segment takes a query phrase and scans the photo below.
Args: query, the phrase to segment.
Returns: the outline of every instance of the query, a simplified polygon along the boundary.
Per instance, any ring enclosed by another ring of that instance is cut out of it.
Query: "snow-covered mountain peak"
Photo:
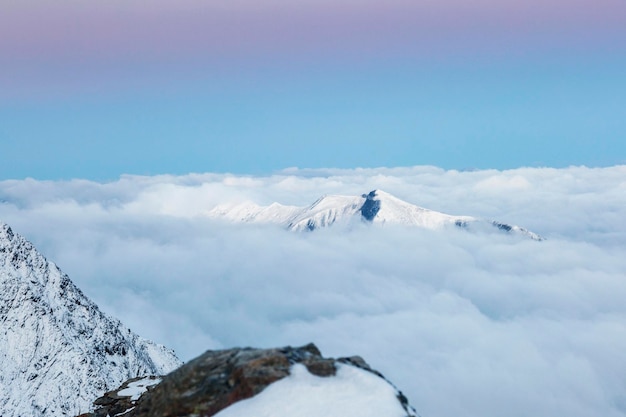
[[[1,240],[12,237],[13,233],[9,226],[6,224],[2,222],[0,222],[0,240]]]
[[[208,217],[223,218],[233,221],[256,222],[281,224],[287,229],[297,231],[311,231],[337,224],[348,224],[356,220],[376,224],[392,224],[404,226],[412,226],[430,229],[439,229],[448,227],[479,231],[492,231],[523,235],[536,240],[543,240],[540,236],[521,227],[469,216],[455,216],[427,209],[407,202],[379,189],[357,196],[333,195],[324,195],[307,207],[273,205],[264,207],[250,203],[244,207],[240,206],[229,209],[224,206],[219,206],[208,212]]]
[[[102,313],[94,303],[85,296],[57,266],[38,252],[31,243],[16,233],[6,224],[0,222],[0,345],[0,390],[4,393],[0,399],[0,415],[4,417],[74,416],[90,409],[92,398],[134,376],[166,373],[178,367],[181,363],[170,350],[139,337],[116,320]]]
[[[457,221],[464,222],[475,220],[471,217],[467,216],[453,216],[420,207],[407,202],[381,190],[375,190],[364,196],[366,200],[361,210],[363,219],[377,223],[384,223],[417,226],[432,229],[439,228],[448,225],[455,224]]]
[[[396,209],[406,209],[410,207],[418,207],[401,199],[393,195],[382,190],[377,189],[372,191],[367,194],[363,194],[363,196],[366,200],[379,201],[383,204]]]

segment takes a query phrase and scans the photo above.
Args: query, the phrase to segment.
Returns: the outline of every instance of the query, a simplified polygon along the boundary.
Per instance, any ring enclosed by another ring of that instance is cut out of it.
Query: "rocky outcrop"
[[[138,417],[159,416],[166,417],[199,416],[211,416],[240,401],[256,396],[270,385],[289,376],[295,364],[302,364],[310,374],[325,378],[334,378],[340,366],[357,368],[388,383],[381,374],[374,370],[361,358],[357,356],[337,359],[323,358],[316,345],[311,344],[298,348],[288,347],[273,349],[238,348],[207,352],[164,377],[161,383],[148,389],[135,401],[121,394],[128,391],[128,383],[96,400],[95,405],[100,406],[91,414],[82,417],[100,417],[120,415],[127,417]],[[417,416],[401,392],[393,387],[399,411],[408,416]]]
[[[106,392],[103,396],[95,400],[93,404],[97,409],[92,413],[85,413],[77,417],[98,417],[117,416],[122,415],[134,408],[137,401],[143,393],[152,389],[161,382],[161,378],[156,376],[148,376],[146,377],[140,377],[132,378],[125,382],[118,388],[114,390]]]

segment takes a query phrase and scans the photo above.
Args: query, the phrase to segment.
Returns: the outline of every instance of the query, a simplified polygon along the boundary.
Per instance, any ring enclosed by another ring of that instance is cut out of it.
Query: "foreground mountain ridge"
[[[0,222],[0,390],[0,417],[73,416],[90,409],[93,399],[129,378],[146,375],[162,375],[178,367],[181,363],[172,351],[140,337],[114,319],[101,312],[96,305],[83,294],[60,269],[37,251],[34,246],[4,223]]]
[[[276,203],[264,207],[253,203],[246,203],[235,205],[219,205],[205,213],[208,217],[226,219],[234,222],[279,224],[289,230],[298,231],[312,231],[338,224],[348,224],[354,221],[376,224],[385,224],[424,228],[433,230],[450,227],[468,230],[493,232],[494,231],[523,236],[540,241],[543,237],[524,228],[496,221],[467,216],[455,216],[428,209],[409,203],[381,190],[375,190],[359,196],[325,195],[307,207],[287,206]]]

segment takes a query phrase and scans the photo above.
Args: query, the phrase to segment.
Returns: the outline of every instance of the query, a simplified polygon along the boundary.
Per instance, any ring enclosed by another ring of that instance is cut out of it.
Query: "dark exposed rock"
[[[126,417],[148,417],[157,416],[168,417],[199,416],[207,417],[212,416],[234,403],[256,395],[269,385],[289,375],[291,366],[298,363],[304,365],[310,373],[322,377],[330,377],[335,375],[337,370],[336,363],[342,363],[357,367],[383,378],[381,374],[371,369],[363,359],[357,356],[337,359],[323,358],[317,347],[311,344],[297,348],[289,347],[269,349],[237,348],[207,352],[164,377],[162,382],[147,391],[136,401],[130,401],[129,397],[120,396],[119,391],[128,386],[128,382],[119,389],[106,394],[94,403],[98,407],[95,412],[84,417],[99,417],[112,416],[122,413]],[[416,415],[401,392],[398,392],[397,399],[410,417]]]
[[[455,222],[455,226],[462,228],[467,228],[468,226],[468,222],[466,221],[460,220],[456,220]]]
[[[363,219],[367,221],[371,222],[378,213],[380,211],[381,203],[379,199],[375,200],[376,195],[377,197],[376,189],[368,194],[363,194],[363,196],[366,200],[360,210]]]
[[[513,229],[513,227],[507,224],[502,223],[495,221],[493,221],[492,224],[499,229],[504,231],[509,232]]]

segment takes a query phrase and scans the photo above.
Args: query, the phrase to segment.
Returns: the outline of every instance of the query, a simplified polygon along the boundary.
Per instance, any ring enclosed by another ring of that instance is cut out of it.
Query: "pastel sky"
[[[473,1],[448,0],[408,1],[284,1],[156,1],[149,3],[134,1],[85,2],[70,0],[58,2],[5,0],[0,8],[0,178],[65,179],[69,178],[114,179],[123,174],[145,174],[203,172],[267,173],[293,166],[310,168],[433,165],[454,169],[576,165],[603,166],[626,163],[626,4],[623,0]]]

